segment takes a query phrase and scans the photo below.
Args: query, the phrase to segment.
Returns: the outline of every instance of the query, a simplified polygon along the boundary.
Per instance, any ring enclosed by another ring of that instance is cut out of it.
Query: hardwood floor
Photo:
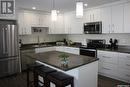
[[[8,77],[0,79],[0,87],[27,87],[26,84],[27,84],[26,81],[26,72],[23,72],[23,73]],[[98,87],[117,87],[117,85],[124,85],[122,84],[128,85],[128,83],[126,83],[116,80],[102,76],[99,75],[98,82]],[[33,77],[30,78],[33,79]],[[31,87],[33,87],[32,85]]]
[[[117,87],[117,85],[130,85],[127,83],[113,79],[99,75],[98,78],[98,87]],[[121,86],[123,87],[125,86]],[[129,87],[130,87],[130,86],[129,86]]]

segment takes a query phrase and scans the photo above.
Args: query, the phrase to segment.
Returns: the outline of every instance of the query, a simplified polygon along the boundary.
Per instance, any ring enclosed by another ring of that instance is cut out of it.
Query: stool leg
[[[29,69],[27,69],[27,87],[29,87]]]
[[[45,77],[44,79],[44,83],[45,87],[50,87],[50,83],[48,79]]]
[[[71,81],[71,87],[74,87],[74,81]]]
[[[35,71],[34,69],[34,87],[38,87],[38,75]]]

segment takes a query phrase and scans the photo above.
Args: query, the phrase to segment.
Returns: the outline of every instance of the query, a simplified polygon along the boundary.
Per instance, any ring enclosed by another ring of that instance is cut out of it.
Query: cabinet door
[[[65,13],[67,14],[64,14],[64,22],[65,30],[65,34],[70,34],[71,27],[70,23],[71,25],[70,21],[72,21],[70,19],[71,17],[69,13]]]
[[[51,21],[51,26],[50,31],[51,29],[51,34],[64,34],[64,16],[62,15],[58,15],[57,21]]]
[[[23,31],[24,23],[24,14],[22,13],[18,13],[18,25],[19,29],[18,27],[19,31],[19,35],[23,35]]]
[[[130,21],[130,3],[126,3],[128,4],[125,4],[124,9],[124,33],[130,33],[130,23],[129,25]]]
[[[92,21],[94,22],[101,21],[100,16],[100,8],[96,9],[93,9],[92,12],[91,16],[92,14]]]
[[[119,66],[119,67],[123,68],[128,69],[130,70],[130,54],[124,53],[119,53],[119,64],[118,62]]]
[[[123,9],[123,5],[114,5],[116,6],[112,6],[112,33],[123,33],[123,12],[124,14]]]
[[[111,7],[103,7],[105,8],[101,8],[101,14],[102,28],[102,33],[112,33],[110,32],[111,30]]]
[[[72,12],[70,20],[71,26],[71,28],[70,33],[73,34],[83,34],[83,19],[81,18],[76,18],[75,14],[73,13]]]
[[[24,34],[31,34],[31,24],[32,20],[31,22],[32,18],[30,15],[30,13],[24,13],[24,22],[23,20],[24,24],[24,29],[23,30]]]
[[[113,64],[118,64],[118,53],[114,52],[100,51],[98,51],[98,55],[99,61]]]
[[[55,28],[56,32],[54,33],[59,34],[64,34],[65,30],[64,32],[64,16],[62,15],[58,15],[58,16],[57,20],[55,24]]]
[[[49,24],[51,21],[50,15],[40,15],[40,25],[44,27],[49,27],[51,25]]]
[[[29,16],[30,23],[31,27],[39,27],[40,25],[40,14],[32,13],[30,13]]]
[[[91,10],[87,10],[84,14],[84,21],[85,23],[89,22],[93,22],[92,19],[92,14],[91,16],[92,12]]]
[[[113,76],[117,76],[117,72],[118,68],[117,65],[116,65],[109,63],[99,62],[99,66],[100,64],[99,68],[100,66],[99,71],[99,72],[105,74]]]

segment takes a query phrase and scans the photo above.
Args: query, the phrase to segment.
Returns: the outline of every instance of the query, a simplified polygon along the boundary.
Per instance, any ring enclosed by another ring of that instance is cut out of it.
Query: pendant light
[[[51,12],[51,17],[52,21],[57,21],[57,10],[55,8],[55,1],[53,0],[53,8]]]
[[[83,2],[81,1],[77,1],[76,4],[76,17],[78,18],[82,18],[83,16]]]

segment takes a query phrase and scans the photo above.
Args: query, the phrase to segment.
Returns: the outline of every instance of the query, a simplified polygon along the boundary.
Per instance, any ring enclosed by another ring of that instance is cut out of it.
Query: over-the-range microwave
[[[92,22],[88,23],[84,23],[84,33],[87,34],[102,34],[102,22]]]

